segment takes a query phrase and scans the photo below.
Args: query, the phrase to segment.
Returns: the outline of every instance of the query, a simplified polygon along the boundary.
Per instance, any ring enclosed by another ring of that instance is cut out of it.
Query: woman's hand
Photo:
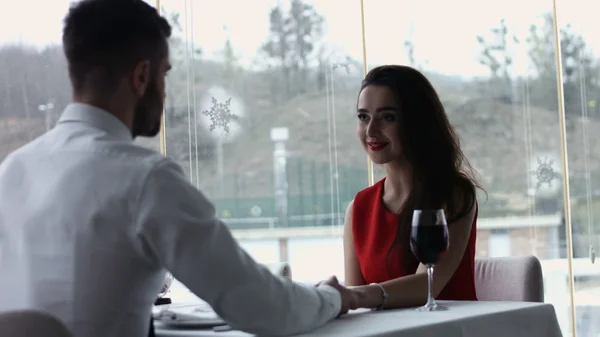
[[[378,286],[374,285],[351,286],[345,287],[341,285],[335,276],[333,276],[326,280],[318,282],[315,286],[317,287],[321,285],[329,285],[339,290],[343,288],[345,292],[349,292],[352,299],[352,304],[348,310],[354,310],[360,308],[367,308],[371,309],[378,308],[383,304],[383,294],[381,290]]]
[[[367,308],[372,309],[381,308],[384,303],[384,294],[380,286],[374,285],[361,285],[363,286],[347,287],[356,293],[357,300],[357,304],[358,308]]]
[[[353,310],[359,308],[359,293],[353,289],[347,288],[340,284],[336,276],[332,276],[326,280],[319,282],[315,286],[327,285],[332,287],[339,291],[341,296],[342,303],[341,308],[340,315],[346,314],[349,310]]]

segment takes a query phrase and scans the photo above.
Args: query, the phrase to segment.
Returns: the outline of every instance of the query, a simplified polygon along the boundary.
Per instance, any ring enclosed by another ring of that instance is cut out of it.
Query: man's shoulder
[[[180,166],[171,158],[157,151],[134,144],[129,144],[120,149],[114,149],[112,150],[125,156],[130,165],[135,166],[137,169],[145,171],[148,173],[155,172],[161,172],[165,170],[172,170],[181,171]]]
[[[141,146],[137,144],[133,143],[127,143],[119,147],[113,149],[126,155],[132,159],[137,159],[137,162],[147,165],[154,166],[158,165],[162,162],[170,160],[159,152],[155,150]]]
[[[45,141],[44,135],[17,149],[8,155],[2,163],[2,167],[14,162],[20,162],[34,164],[51,157],[55,160],[61,160],[78,165],[90,167],[108,167],[119,168],[126,176],[126,172],[136,172],[143,175],[163,167],[179,167],[174,161],[155,150],[141,146],[132,142],[109,141],[69,144],[57,144],[52,141]]]
[[[0,163],[0,167],[5,167],[12,164],[16,161],[21,157],[26,156],[35,151],[40,147],[39,143],[43,135],[42,135],[22,145],[8,153],[4,159]]]

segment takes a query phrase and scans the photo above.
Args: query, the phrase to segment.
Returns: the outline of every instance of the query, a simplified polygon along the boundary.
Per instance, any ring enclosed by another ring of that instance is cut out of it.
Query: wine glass
[[[425,209],[421,210],[414,210],[413,214],[410,241],[411,250],[418,260],[427,267],[428,283],[428,293],[427,302],[424,306],[416,309],[422,311],[434,311],[447,310],[447,308],[436,303],[432,295],[433,268],[446,251],[449,244],[449,237],[446,219],[443,209]]]

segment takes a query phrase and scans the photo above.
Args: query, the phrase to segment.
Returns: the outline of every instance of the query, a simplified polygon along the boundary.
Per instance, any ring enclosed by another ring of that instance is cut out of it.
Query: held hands
[[[347,288],[340,284],[336,276],[332,276],[324,281],[322,281],[316,284],[317,287],[321,285],[327,285],[332,287],[339,291],[341,298],[341,309],[339,316],[346,314],[349,310],[353,310],[358,308],[359,301],[357,292],[351,289]]]

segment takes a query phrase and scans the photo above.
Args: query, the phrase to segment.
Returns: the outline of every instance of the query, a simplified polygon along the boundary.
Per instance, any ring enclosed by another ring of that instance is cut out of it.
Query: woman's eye
[[[357,115],[359,120],[364,121],[368,120],[368,116],[365,114],[359,114]]]
[[[391,122],[395,121],[395,116],[391,115],[386,115],[382,117],[383,120],[387,122]]]

